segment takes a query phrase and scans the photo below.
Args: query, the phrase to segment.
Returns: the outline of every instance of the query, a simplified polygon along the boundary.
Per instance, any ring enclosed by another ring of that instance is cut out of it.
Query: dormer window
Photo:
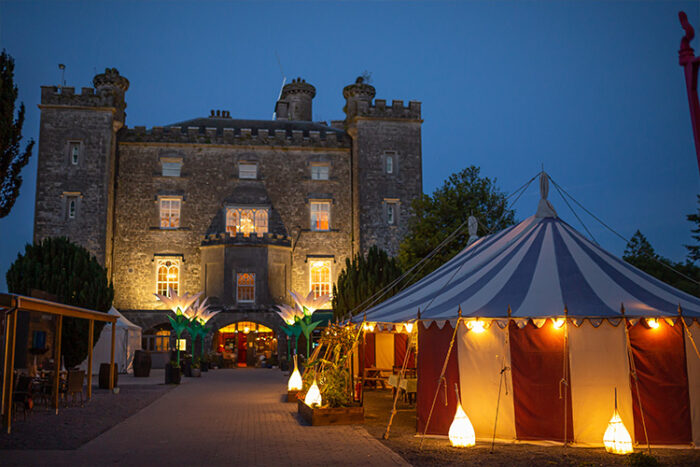
[[[257,179],[257,164],[248,162],[240,162],[239,165],[239,179]]]
[[[226,209],[226,232],[234,236],[242,232],[246,237],[252,234],[260,236],[268,232],[268,210],[264,208],[244,208],[230,207]]]

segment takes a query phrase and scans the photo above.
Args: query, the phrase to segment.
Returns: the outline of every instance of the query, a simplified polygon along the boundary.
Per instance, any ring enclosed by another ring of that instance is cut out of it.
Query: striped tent
[[[433,403],[437,388],[459,386],[462,406],[472,421],[478,438],[572,443],[589,446],[602,445],[603,436],[615,405],[614,394],[617,389],[619,412],[634,441],[641,444],[700,446],[700,359],[694,349],[693,334],[700,340],[700,299],[676,289],[639,270],[596,245],[559,218],[547,199],[548,177],[543,173],[540,183],[542,197],[536,214],[515,226],[477,240],[437,270],[410,287],[354,319],[386,324],[414,321],[420,311],[418,331],[418,432],[446,436],[456,409],[456,392],[441,390],[437,403]],[[443,383],[439,377],[449,351]]]

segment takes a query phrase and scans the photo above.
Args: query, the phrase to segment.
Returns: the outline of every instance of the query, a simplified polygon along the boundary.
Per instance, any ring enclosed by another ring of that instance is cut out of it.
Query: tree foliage
[[[21,103],[15,119],[15,103],[18,93],[18,89],[14,82],[14,59],[3,50],[0,54],[0,218],[7,216],[10,212],[18,196],[22,182],[21,171],[28,161],[34,144],[33,140],[28,141],[23,152],[20,148],[21,134],[25,115],[25,105]]]
[[[686,216],[688,221],[693,223],[694,227],[691,231],[692,235],[691,236],[695,243],[694,245],[684,245],[688,251],[687,260],[694,263],[700,259],[700,195],[697,195],[698,207],[697,212]]]
[[[103,312],[107,312],[111,306],[114,294],[112,285],[108,283],[106,271],[86,249],[71,242],[64,237],[46,238],[32,245],[27,244],[24,255],[18,253],[18,258],[10,267],[6,275],[8,289],[11,293],[30,295],[33,288],[56,296],[61,303]],[[67,368],[78,365],[87,357],[88,345],[88,321],[83,319],[64,318],[62,330],[62,352]],[[105,323],[95,321],[95,344]]]
[[[658,255],[646,237],[638,230],[627,243],[623,256],[624,260],[641,270],[670,285],[695,296],[700,296],[700,291],[699,286],[671,269],[673,269],[696,281],[700,280],[700,269],[688,261],[675,263],[668,259]]]
[[[480,167],[470,166],[457,173],[452,174],[431,196],[425,195],[414,200],[412,207],[412,216],[409,221],[409,231],[399,248],[399,260],[404,270],[408,270],[432,251],[473,214],[479,221],[477,235],[482,236],[488,234],[483,225],[487,226],[494,232],[514,224],[514,210],[508,209],[506,196],[497,188],[495,179],[480,176]],[[465,225],[461,232],[433,257],[428,260],[412,281],[417,281],[449,260],[466,247],[469,235]]]
[[[346,258],[346,267],[340,274],[336,283],[333,288],[333,296],[332,303],[335,317],[343,318],[360,313],[372,304],[366,303],[360,307],[366,300],[401,276],[402,271],[397,259],[389,257],[386,252],[382,250],[375,245],[370,248],[366,256],[359,253],[351,260]],[[381,302],[397,293],[399,289],[396,285],[382,295]]]

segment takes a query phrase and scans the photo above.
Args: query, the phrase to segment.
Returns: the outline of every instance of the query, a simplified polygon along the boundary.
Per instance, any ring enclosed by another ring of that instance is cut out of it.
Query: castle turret
[[[421,102],[410,101],[407,107],[401,100],[395,100],[388,106],[386,100],[377,99],[372,103],[376,89],[359,77],[355,83],[345,87],[343,93],[347,103],[344,109],[346,115],[345,128],[353,140],[352,151],[353,227],[354,251],[365,253],[375,244],[392,255],[397,255],[399,243],[408,232],[408,221],[411,202],[422,194],[421,133]]]
[[[280,99],[277,103],[276,110],[277,120],[312,121],[312,100],[316,93],[316,88],[301,78],[297,78],[290,83],[284,86],[281,94]]]
[[[51,236],[65,236],[88,249],[102,265],[111,268],[116,151],[116,133],[125,123],[125,93],[129,86],[129,81],[113,68],[95,76],[93,82],[96,89],[84,87],[78,95],[73,87],[42,86],[37,179],[34,233],[34,240],[38,241]]]

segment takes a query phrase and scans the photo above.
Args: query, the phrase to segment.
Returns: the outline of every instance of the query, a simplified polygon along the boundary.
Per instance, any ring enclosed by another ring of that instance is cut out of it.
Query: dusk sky
[[[67,86],[92,86],[92,76],[114,66],[130,81],[126,126],[160,126],[208,115],[211,108],[229,110],[233,118],[270,119],[283,80],[280,65],[288,82],[300,75],[317,88],[312,115],[315,121],[344,119],[342,88],[368,70],[379,99],[421,100],[424,120],[422,138],[424,192],[431,193],[450,174],[470,165],[481,166],[483,176],[496,177],[501,190],[509,194],[538,172],[542,167],[584,206],[627,238],[640,228],[660,254],[681,261],[691,237],[686,215],[696,210],[699,179],[683,73],[677,61],[682,31],[676,14],[683,9],[700,34],[700,2],[690,2],[504,2],[259,2],[64,2],[0,1],[0,46],[16,59],[15,80],[27,109],[23,137],[38,141],[29,164],[23,171],[24,183],[12,213],[0,221],[0,291],[6,291],[5,271],[32,238],[39,125],[40,85],[59,85],[59,62],[66,65],[65,78]],[[580,210],[579,214],[601,246],[620,256],[626,244]],[[539,194],[535,183],[515,206],[518,221],[535,213]],[[580,223],[552,187],[549,197],[563,219],[584,233]],[[691,44],[700,52],[697,39]]]

